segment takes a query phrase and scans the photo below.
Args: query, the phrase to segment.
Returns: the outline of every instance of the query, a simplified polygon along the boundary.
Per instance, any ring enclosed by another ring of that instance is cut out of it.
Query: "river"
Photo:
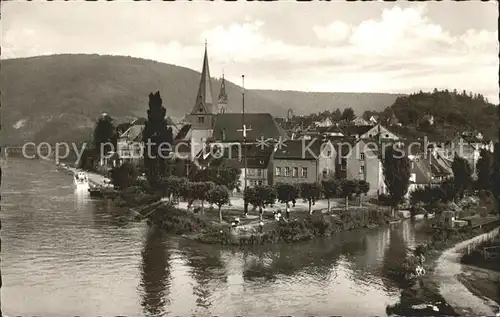
[[[75,191],[72,179],[49,163],[19,159],[10,159],[2,163],[2,269],[2,312],[8,316],[171,316],[276,316],[280,315],[307,316],[315,315],[370,316],[383,316],[387,305],[398,301],[400,292],[385,276],[386,269],[391,262],[401,261],[405,248],[422,239],[410,220],[391,227],[350,232],[328,239],[294,245],[261,246],[246,250],[199,244],[149,229],[145,223],[123,223],[120,219],[125,211],[105,201],[90,199],[85,191]]]

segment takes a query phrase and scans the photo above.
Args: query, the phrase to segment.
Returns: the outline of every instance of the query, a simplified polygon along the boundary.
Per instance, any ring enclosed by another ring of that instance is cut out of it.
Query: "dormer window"
[[[200,106],[199,111],[201,114],[203,111],[203,107]]]

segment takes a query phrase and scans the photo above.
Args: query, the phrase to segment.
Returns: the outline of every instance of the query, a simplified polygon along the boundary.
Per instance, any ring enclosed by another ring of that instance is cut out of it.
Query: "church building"
[[[185,118],[186,125],[180,129],[180,131],[176,138],[177,142],[190,142],[190,155],[191,159],[198,158],[201,151],[211,144],[217,143],[223,145],[223,147],[228,147],[232,144],[244,142],[246,143],[255,144],[259,142],[258,140],[269,140],[270,147],[272,145],[270,140],[288,139],[287,134],[275,120],[270,113],[263,113],[241,112],[242,107],[240,97],[237,102],[231,103],[226,90],[226,84],[224,76],[222,77],[220,89],[217,100],[214,97],[214,92],[210,75],[207,48],[205,44],[205,49],[200,81],[194,106],[191,111]],[[246,128],[246,138],[244,138],[243,128],[244,124]]]

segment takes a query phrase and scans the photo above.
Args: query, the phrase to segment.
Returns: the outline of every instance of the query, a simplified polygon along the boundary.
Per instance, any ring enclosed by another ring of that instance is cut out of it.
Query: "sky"
[[[409,93],[421,90],[430,91],[435,88],[465,90],[484,94],[492,103],[498,103],[498,45],[497,34],[498,8],[496,2],[469,1],[465,2],[357,2],[320,2],[302,3],[287,1],[269,3],[255,2],[237,2],[233,3],[197,1],[187,2],[85,2],[81,1],[53,2],[38,1],[18,2],[2,2],[1,37],[2,59],[66,53],[89,53],[134,56],[182,66],[201,71],[204,45],[206,39],[212,78],[224,76],[235,84],[241,84],[241,74],[245,75],[245,88],[335,92],[370,92]]]

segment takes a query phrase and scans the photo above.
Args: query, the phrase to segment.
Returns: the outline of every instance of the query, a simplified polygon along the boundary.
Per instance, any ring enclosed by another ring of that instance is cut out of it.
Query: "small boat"
[[[102,188],[96,187],[90,187],[88,190],[91,197],[96,197],[100,198],[104,197],[104,195],[101,189]]]
[[[89,184],[88,177],[86,173],[84,172],[79,172],[74,175],[74,179],[75,185],[80,186],[88,186]]]

